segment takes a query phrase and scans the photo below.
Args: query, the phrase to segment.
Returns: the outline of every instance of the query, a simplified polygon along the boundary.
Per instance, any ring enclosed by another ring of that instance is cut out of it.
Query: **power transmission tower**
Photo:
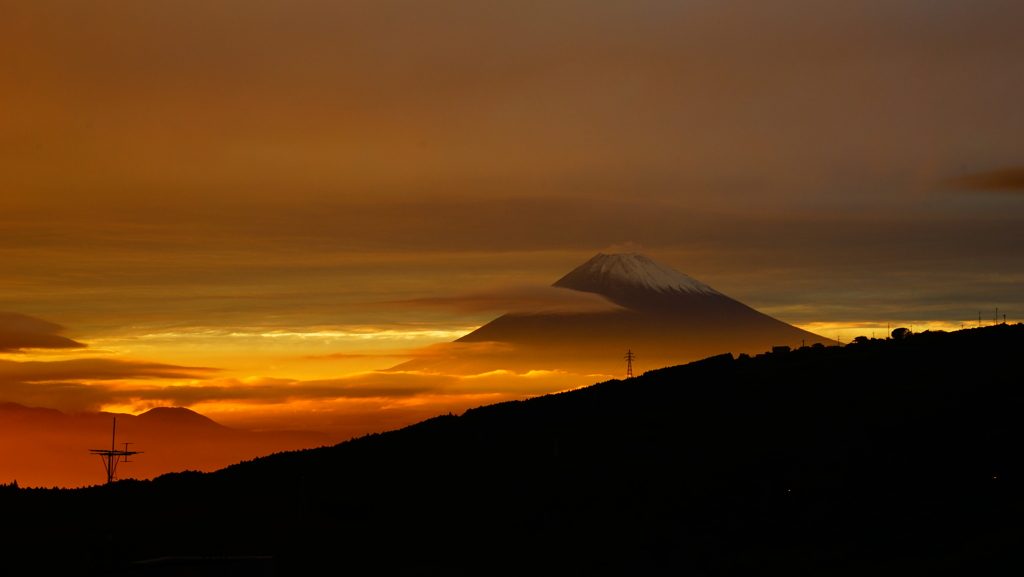
[[[632,361],[635,359],[635,355],[629,349],[625,357],[624,357],[627,361],[627,372],[626,379],[633,378]]]
[[[100,455],[106,471],[108,484],[117,479],[116,474],[116,470],[119,463],[128,461],[129,456],[142,453],[135,451],[129,451],[127,446],[133,443],[123,443],[126,449],[122,450],[116,450],[116,418],[114,416],[112,434],[112,442],[110,450],[102,449],[96,449],[90,450],[90,453]]]

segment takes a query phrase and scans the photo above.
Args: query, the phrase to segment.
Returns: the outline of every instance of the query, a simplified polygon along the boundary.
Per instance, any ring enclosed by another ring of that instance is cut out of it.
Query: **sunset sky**
[[[505,312],[544,304],[549,284],[599,252],[642,252],[782,321],[843,341],[901,326],[949,329],[1006,314],[1010,321],[1024,320],[1024,3],[1016,1],[741,1],[415,2],[267,1],[19,2],[0,3],[0,402],[78,411],[108,410],[138,413],[154,406],[188,406],[226,425],[260,429],[311,429],[347,436],[394,428],[442,412],[571,388],[624,373],[618,357],[588,373],[417,374],[379,371],[418,357],[451,352],[443,346]]]

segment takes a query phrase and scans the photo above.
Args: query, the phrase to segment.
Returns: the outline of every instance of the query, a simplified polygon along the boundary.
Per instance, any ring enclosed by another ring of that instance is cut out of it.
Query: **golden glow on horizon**
[[[805,330],[826,337],[834,339],[838,337],[843,344],[847,344],[859,336],[873,337],[883,339],[891,335],[886,332],[902,327],[909,328],[913,327],[913,331],[918,333],[928,331],[945,331],[949,332],[964,329],[976,328],[978,325],[976,321],[972,324],[968,322],[960,323],[940,321],[918,320],[920,321],[903,321],[890,323],[888,327],[885,323],[869,322],[817,322],[794,325]],[[990,319],[981,326],[988,326],[992,324],[992,320]]]
[[[249,412],[266,416],[279,412],[290,412],[301,406],[317,406],[318,412],[341,413],[370,404],[382,410],[400,408],[435,406],[442,408],[448,404],[462,406],[477,400],[524,398],[578,388],[595,383],[595,374],[582,375],[560,370],[534,370],[522,373],[505,370],[499,370],[476,374],[449,374],[415,371],[369,371],[341,374],[311,380],[279,379],[252,376],[239,378],[227,377],[204,380],[187,380],[156,384],[152,381],[126,380],[105,383],[113,394],[138,395],[128,402],[122,401],[102,404],[102,411],[138,414],[159,406],[187,406],[205,414],[228,414],[237,419],[239,413]],[[612,375],[600,375],[597,380],[608,380]]]

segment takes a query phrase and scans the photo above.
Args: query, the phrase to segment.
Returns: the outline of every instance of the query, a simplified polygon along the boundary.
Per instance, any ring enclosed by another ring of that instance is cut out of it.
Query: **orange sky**
[[[999,307],[1011,320],[1024,318],[1024,176],[1024,70],[1021,2],[678,2],[203,2],[2,3],[0,15],[0,309],[64,326],[32,325],[28,333],[65,336],[87,346],[79,349],[12,346],[0,350],[0,400],[72,411],[105,409],[137,412],[156,405],[185,404],[226,424],[260,429],[304,428],[348,435],[392,428],[441,412],[588,384],[623,372],[618,358],[587,373],[400,375],[375,372],[433,351],[506,311],[536,304],[537,292],[598,252],[641,251],[769,315],[843,341],[895,324],[951,329]]]

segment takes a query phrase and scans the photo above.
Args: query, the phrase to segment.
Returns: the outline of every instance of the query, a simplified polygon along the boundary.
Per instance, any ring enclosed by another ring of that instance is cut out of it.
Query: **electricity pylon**
[[[101,455],[107,475],[107,485],[117,479],[116,474],[117,465],[122,462],[128,462],[128,456],[142,453],[135,451],[128,451],[128,445],[133,443],[124,443],[126,449],[122,450],[116,450],[116,417],[114,417],[113,424],[111,450],[97,449],[90,450],[91,454]]]

